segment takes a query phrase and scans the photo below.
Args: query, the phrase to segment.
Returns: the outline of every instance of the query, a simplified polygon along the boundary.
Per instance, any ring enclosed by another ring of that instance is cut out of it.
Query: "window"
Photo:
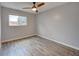
[[[27,17],[23,16],[10,15],[9,16],[9,26],[22,26],[27,25]]]

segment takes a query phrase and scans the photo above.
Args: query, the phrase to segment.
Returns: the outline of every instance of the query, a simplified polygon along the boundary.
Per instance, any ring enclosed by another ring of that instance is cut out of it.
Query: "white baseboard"
[[[58,43],[69,47],[74,49],[79,50],[79,48],[68,44],[61,42],[54,40],[52,40],[52,39],[42,35],[37,35],[39,36],[46,39],[53,41]]]
[[[11,41],[18,40],[23,38],[32,37],[30,36],[35,36],[37,34],[31,34],[29,35],[16,38],[14,38],[6,40],[1,41],[1,43],[10,42]]]

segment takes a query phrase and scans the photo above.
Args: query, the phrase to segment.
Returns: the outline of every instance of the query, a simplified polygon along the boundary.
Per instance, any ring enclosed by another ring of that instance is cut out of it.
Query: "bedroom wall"
[[[8,41],[12,40],[26,37],[35,35],[36,34],[35,31],[35,15],[33,14],[29,14],[29,13],[16,10],[10,9],[11,8],[2,7],[2,23],[1,21],[2,25],[2,41],[1,39],[2,42],[7,41]],[[9,19],[8,15],[10,15],[11,14],[25,16],[27,17],[27,26],[12,26],[14,27],[10,26],[9,25]]]
[[[68,46],[79,50],[79,3],[75,2],[73,3],[68,3],[64,5],[62,5],[47,11],[39,14],[37,18],[37,23],[38,35],[47,39],[60,43]]]
[[[1,46],[1,4],[0,6],[0,48]]]

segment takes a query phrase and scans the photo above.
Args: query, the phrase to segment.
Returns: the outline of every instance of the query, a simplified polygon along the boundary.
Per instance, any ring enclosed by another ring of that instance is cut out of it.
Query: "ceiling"
[[[4,7],[6,7],[14,9],[23,11],[31,13],[36,13],[30,9],[23,9],[21,8],[28,7],[32,7],[32,2],[1,2],[1,5]],[[52,8],[56,7],[60,5],[62,5],[68,2],[45,2],[45,5],[39,8],[39,13],[42,12],[43,12]]]

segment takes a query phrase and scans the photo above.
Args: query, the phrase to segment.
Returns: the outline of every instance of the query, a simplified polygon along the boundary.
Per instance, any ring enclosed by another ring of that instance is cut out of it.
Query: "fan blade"
[[[23,7],[25,8],[21,8],[24,9],[32,9],[32,7]]]
[[[36,6],[39,7],[40,7],[44,5],[46,3],[41,3]]]

